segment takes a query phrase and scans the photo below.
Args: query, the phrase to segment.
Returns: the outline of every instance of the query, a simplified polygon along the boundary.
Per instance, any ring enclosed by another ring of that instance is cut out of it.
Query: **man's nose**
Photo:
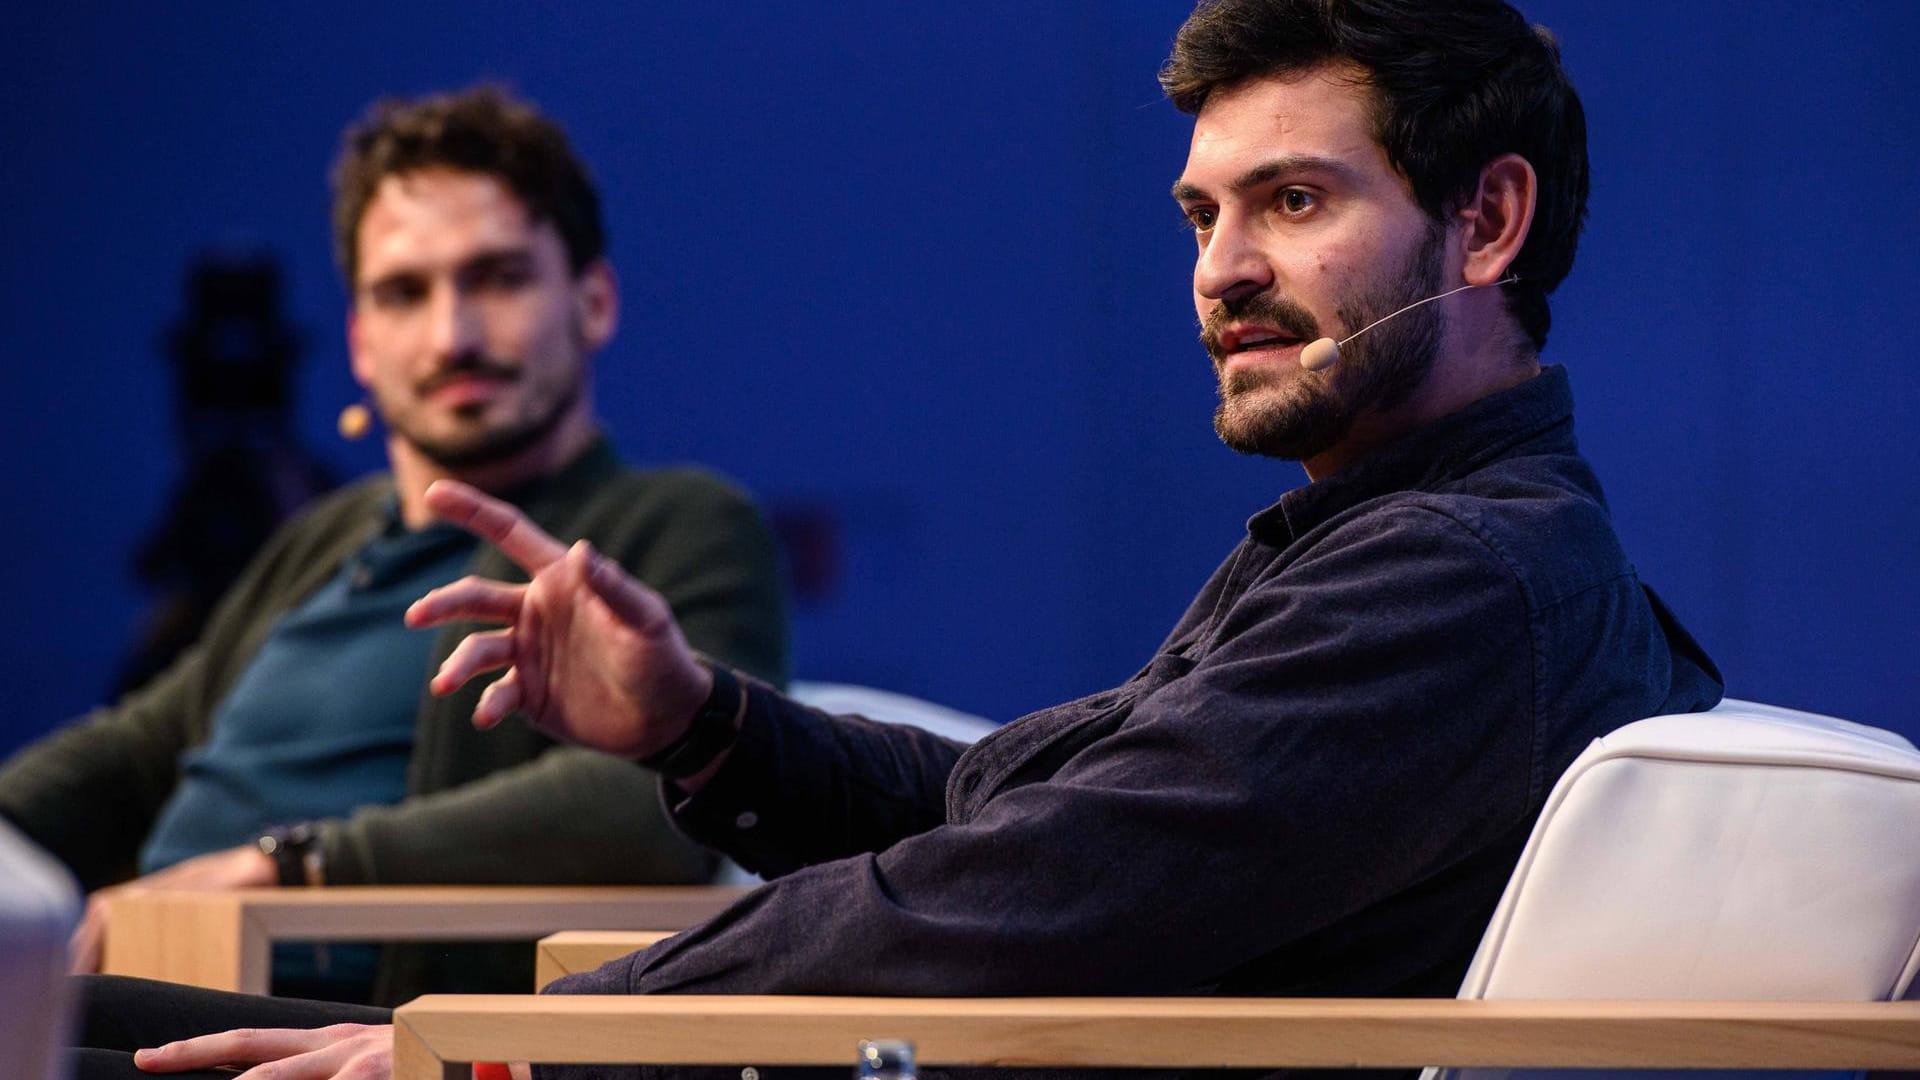
[[[1194,270],[1194,287],[1197,294],[1211,300],[1229,300],[1266,290],[1274,283],[1272,265],[1256,242],[1250,227],[1223,214],[1199,251]]]
[[[436,290],[429,312],[429,346],[436,358],[444,360],[462,356],[479,350],[481,343],[480,321],[477,307],[456,288],[447,287]]]

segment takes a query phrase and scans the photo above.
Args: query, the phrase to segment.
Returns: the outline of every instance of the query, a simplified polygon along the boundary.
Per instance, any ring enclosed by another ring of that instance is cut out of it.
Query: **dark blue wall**
[[[1001,718],[1121,679],[1142,660],[1252,512],[1303,479],[1294,465],[1237,459],[1210,435],[1211,384],[1187,297],[1190,248],[1165,193],[1183,162],[1188,122],[1160,100],[1152,77],[1185,5],[1008,2],[955,4],[549,6],[333,4],[313,11],[239,3],[13,12],[0,35],[0,189],[9,254],[0,270],[7,476],[3,750],[97,700],[142,604],[123,567],[177,472],[157,333],[177,315],[182,264],[210,242],[267,245],[288,261],[291,309],[310,329],[301,426],[345,469],[372,468],[377,452],[332,440],[331,413],[354,396],[339,336],[343,297],[329,262],[324,175],[340,126],[373,97],[504,78],[566,122],[603,182],[628,303],[624,330],[599,371],[604,415],[630,455],[713,463],[777,505],[826,508],[844,521],[846,576],[838,595],[797,615],[799,672],[883,684]],[[1919,732],[1914,620],[1920,397],[1906,336],[1920,264],[1920,83],[1913,60],[1920,4],[1726,0],[1638,6],[1535,0],[1528,13],[1557,29],[1590,113],[1595,177],[1591,223],[1576,272],[1558,296],[1550,358],[1572,369],[1585,445],[1609,484],[1619,526],[1637,561],[1725,666],[1733,693]]]

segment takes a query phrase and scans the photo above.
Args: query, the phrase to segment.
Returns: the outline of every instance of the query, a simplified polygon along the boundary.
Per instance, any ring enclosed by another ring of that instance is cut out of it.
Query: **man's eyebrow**
[[[461,262],[461,267],[485,268],[496,265],[532,261],[536,258],[531,245],[511,245],[486,249],[475,252]]]
[[[493,269],[502,266],[510,266],[537,261],[532,246],[515,244],[485,249],[470,254],[458,264],[457,271],[468,272]],[[362,288],[370,290],[387,283],[419,279],[427,275],[428,271],[412,266],[396,267],[366,281]]]
[[[1353,181],[1359,173],[1350,165],[1338,159],[1319,155],[1296,154],[1274,158],[1248,169],[1229,183],[1229,192],[1240,195],[1269,183],[1279,177],[1305,173],[1329,174],[1343,181]],[[1183,202],[1203,200],[1210,196],[1205,190],[1184,180],[1175,183],[1171,192],[1174,199]]]

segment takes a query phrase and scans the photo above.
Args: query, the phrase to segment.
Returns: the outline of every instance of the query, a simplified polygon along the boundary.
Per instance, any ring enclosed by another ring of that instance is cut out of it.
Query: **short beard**
[[[1214,415],[1215,432],[1228,447],[1240,453],[1303,461],[1315,457],[1344,440],[1363,411],[1385,412],[1405,403],[1425,382],[1435,362],[1445,327],[1443,312],[1432,304],[1411,309],[1340,348],[1339,362],[1328,372],[1281,372],[1266,368],[1228,370],[1217,348],[1218,328],[1229,320],[1250,317],[1273,323],[1308,340],[1321,335],[1310,315],[1290,300],[1267,292],[1219,304],[1209,315],[1202,335],[1220,370],[1220,402]],[[1387,285],[1336,305],[1341,325],[1355,330],[1409,304],[1438,293],[1444,268],[1444,229],[1435,223],[1402,269]]]
[[[466,437],[432,438],[423,436],[376,399],[375,404],[388,430],[436,465],[450,473],[481,468],[512,459],[549,438],[581,400],[587,377],[584,362],[574,368],[571,380],[545,410],[518,423]],[[476,354],[454,362],[438,378],[469,371],[493,372],[502,376],[523,379],[532,377],[525,367]],[[574,346],[580,356],[585,356],[585,337],[576,326]]]
[[[444,470],[455,472],[476,469],[511,459],[547,439],[558,427],[579,400],[581,393],[581,380],[576,379],[561,398],[555,400],[551,408],[523,423],[490,432],[474,441],[424,440],[401,434],[420,454]]]

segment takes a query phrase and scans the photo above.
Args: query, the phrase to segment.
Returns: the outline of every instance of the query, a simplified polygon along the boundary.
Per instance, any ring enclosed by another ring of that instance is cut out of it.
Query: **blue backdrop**
[[[504,79],[567,124],[603,184],[627,304],[623,331],[597,374],[603,413],[630,456],[712,463],[773,504],[837,518],[844,574],[835,593],[795,614],[799,673],[883,684],[1001,719],[1123,679],[1142,661],[1252,513],[1303,479],[1295,465],[1236,458],[1211,436],[1212,382],[1187,299],[1191,246],[1165,193],[1183,163],[1188,122],[1160,99],[1153,77],[1185,3],[1044,4],[991,0],[952,5],[355,5],[31,6],[7,15],[0,45],[5,320],[6,610],[1,751],[99,699],[143,604],[125,565],[178,473],[159,332],[177,317],[183,263],[210,243],[267,246],[287,261],[290,310],[309,330],[300,426],[346,472],[375,467],[378,451],[333,440],[331,415],[354,395],[339,334],[344,298],[329,259],[324,173],[342,125],[374,97]],[[1637,6],[1532,0],[1528,14],[1558,30],[1590,114],[1594,176],[1591,222],[1574,275],[1558,294],[1548,359],[1571,369],[1584,446],[1603,474],[1629,551],[1726,669],[1732,693],[1919,732],[1914,624],[1920,400],[1906,336],[1920,264],[1920,83],[1912,57],[1920,4],[1726,0]]]

